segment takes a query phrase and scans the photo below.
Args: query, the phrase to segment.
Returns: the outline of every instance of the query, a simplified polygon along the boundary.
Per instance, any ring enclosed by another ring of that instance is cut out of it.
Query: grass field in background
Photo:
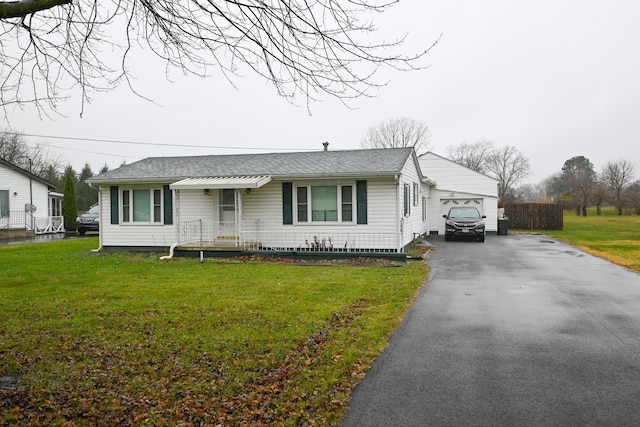
[[[544,231],[545,234],[579,247],[590,253],[609,260],[619,265],[640,271],[640,215],[625,215],[619,216],[613,208],[604,208],[601,215],[596,215],[595,209],[589,209],[586,217],[577,216],[574,211],[564,211],[564,231]]]
[[[351,390],[384,346],[428,274],[425,262],[360,266],[302,265],[272,262],[248,262],[181,259],[159,262],[156,254],[92,253],[98,245],[97,239],[86,239],[0,247],[0,326],[0,375],[6,379],[0,393],[0,425],[137,425],[186,425],[335,424],[341,419]]]

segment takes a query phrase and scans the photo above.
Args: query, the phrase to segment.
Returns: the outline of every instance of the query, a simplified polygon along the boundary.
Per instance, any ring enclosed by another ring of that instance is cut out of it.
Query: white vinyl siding
[[[111,224],[110,215],[110,210],[111,202],[109,186],[101,186],[99,194],[100,216],[100,230],[101,246],[106,247],[112,246],[117,247],[148,247],[167,248],[175,242],[176,238],[174,227],[173,225],[165,225],[161,222],[149,223],[139,223],[131,222],[127,223]],[[121,191],[119,190],[120,204],[123,203]],[[139,189],[148,189],[152,186],[140,186]],[[161,189],[162,185],[155,185],[152,187]],[[126,189],[133,189],[133,186],[127,186]]]
[[[411,243],[416,236],[425,234],[428,229],[428,222],[423,221],[423,210],[416,207],[423,196],[428,198],[429,190],[429,186],[425,183],[421,182],[416,163],[413,157],[409,157],[402,171],[398,188],[398,197],[397,208],[402,236],[402,243],[403,247]],[[405,189],[407,190],[408,196],[405,203]],[[426,175],[426,171],[422,170],[422,173]],[[404,213],[408,210],[408,214]],[[414,183],[417,184],[414,188]]]
[[[243,194],[242,201],[244,225],[244,229],[248,231],[259,231],[307,233],[324,232],[333,228],[339,233],[398,233],[396,210],[392,207],[396,206],[396,185],[393,178],[383,179],[367,179],[367,193],[368,219],[367,224],[356,224],[355,198],[353,202],[353,218],[351,222],[332,222],[331,225],[314,223],[310,221],[303,223],[297,222],[294,226],[282,224],[282,181],[273,181],[257,190],[253,190],[248,194]],[[306,181],[294,181],[294,187],[307,187],[315,185],[337,185],[336,181],[326,180]],[[355,181],[344,184],[355,187]],[[294,211],[298,210],[295,203]]]
[[[5,190],[8,200],[8,210],[12,212],[24,212],[26,204],[32,203],[37,208],[34,213],[34,217],[45,217],[49,216],[49,188],[43,183],[35,179],[31,179],[31,184],[28,176],[19,172],[4,166],[0,164],[0,190]],[[8,218],[0,218],[0,227],[5,227],[8,223]]]

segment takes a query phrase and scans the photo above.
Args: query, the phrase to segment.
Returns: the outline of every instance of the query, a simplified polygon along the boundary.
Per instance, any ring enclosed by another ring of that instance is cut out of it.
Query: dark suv
[[[80,235],[84,235],[88,231],[99,231],[99,205],[95,205],[91,206],[89,210],[85,213],[76,218],[76,227],[77,231]]]
[[[445,226],[445,240],[449,241],[455,238],[467,238],[476,239],[483,243],[485,239],[485,225],[483,220],[487,216],[481,215],[476,207],[452,207],[447,215],[442,215],[446,219]]]

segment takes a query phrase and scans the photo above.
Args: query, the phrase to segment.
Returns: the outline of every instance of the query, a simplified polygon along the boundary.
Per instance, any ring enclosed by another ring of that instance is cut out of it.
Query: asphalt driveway
[[[441,236],[430,239],[435,248],[427,258],[433,272],[386,349],[355,391],[344,426],[640,426],[640,275],[543,236],[535,235],[488,236],[486,242],[445,242]]]

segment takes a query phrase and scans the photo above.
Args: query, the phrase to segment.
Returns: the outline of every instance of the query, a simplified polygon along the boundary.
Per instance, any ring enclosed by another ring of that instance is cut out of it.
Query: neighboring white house
[[[423,175],[413,148],[386,149],[179,157],[160,157],[148,158],[90,178],[87,182],[99,190],[100,218],[100,246],[105,249],[166,250],[171,247],[180,250],[227,250],[306,252],[310,251],[400,253],[417,237],[428,233],[429,191],[434,184]]]
[[[38,234],[64,232],[61,203],[63,195],[54,191],[55,185],[7,161],[0,159],[0,227],[3,236],[10,237],[19,231]]]
[[[419,156],[420,166],[437,185],[431,189],[428,214],[429,218],[428,230],[429,234],[444,234],[445,223],[442,216],[448,212],[450,206],[463,205],[476,206],[482,214],[487,216],[485,220],[487,234],[496,234],[498,225],[498,181],[492,177],[479,173],[433,153],[429,152]]]

